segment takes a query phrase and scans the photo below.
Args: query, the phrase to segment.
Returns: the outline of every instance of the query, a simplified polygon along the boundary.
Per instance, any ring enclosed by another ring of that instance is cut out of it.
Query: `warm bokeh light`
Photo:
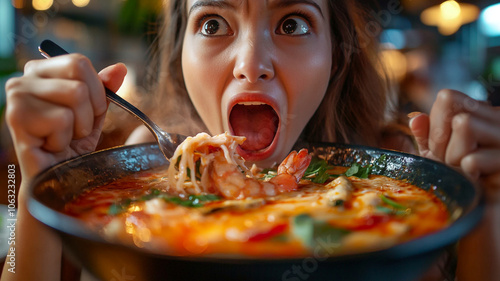
[[[453,0],[443,2],[439,5],[433,6],[424,10],[421,15],[421,19],[424,24],[432,26],[437,26],[440,33],[444,35],[451,35],[458,31],[462,25],[475,21],[479,15],[479,8],[475,5],[463,3],[459,3]]]
[[[33,0],[32,4],[34,9],[41,11],[48,10],[53,4],[53,0]]]
[[[21,9],[24,8],[24,0],[13,0],[11,1],[13,6],[14,7],[17,9]]]
[[[387,49],[380,52],[380,58],[384,69],[388,76],[395,81],[399,81],[403,79],[406,75],[407,71],[407,60],[404,54],[398,50],[392,49]]]
[[[80,7],[84,7],[88,5],[90,1],[91,0],[72,0],[72,2],[75,6]]]
[[[449,20],[454,19],[459,17],[461,13],[461,9],[459,4],[455,1],[444,1],[440,6],[440,11],[442,15],[443,19]]]
[[[135,84],[134,82],[137,76],[135,69],[131,66],[127,66],[128,71],[120,88],[116,93],[118,95],[127,100],[132,100],[135,92],[136,92]]]

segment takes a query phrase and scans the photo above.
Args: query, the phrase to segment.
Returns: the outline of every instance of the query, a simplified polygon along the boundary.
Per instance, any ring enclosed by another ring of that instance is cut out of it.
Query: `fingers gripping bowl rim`
[[[381,155],[386,154],[388,164],[384,167],[374,167],[373,173],[408,181],[422,188],[432,190],[447,206],[454,221],[450,226],[438,232],[383,250],[352,255],[329,257],[324,250],[304,258],[283,259],[228,257],[176,257],[151,253],[138,248],[107,240],[87,227],[81,222],[60,212],[65,203],[87,188],[102,185],[132,173],[169,165],[155,144],[148,144],[118,147],[74,158],[50,168],[38,175],[31,184],[28,205],[29,210],[34,217],[51,228],[61,237],[67,252],[95,276],[104,280],[116,278],[116,273],[132,277],[136,280],[200,280],[256,280],[303,280],[307,274],[307,280],[318,280],[331,279],[333,275],[342,280],[413,280],[436,259],[446,246],[455,242],[469,232],[480,219],[483,211],[480,190],[458,172],[442,164],[414,155],[362,146],[321,143],[301,145],[312,153],[332,163],[347,166],[354,162],[371,163]]]

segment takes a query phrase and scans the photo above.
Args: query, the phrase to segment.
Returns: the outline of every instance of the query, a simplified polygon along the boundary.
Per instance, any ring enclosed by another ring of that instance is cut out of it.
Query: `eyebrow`
[[[271,8],[282,8],[291,6],[299,4],[304,4],[309,5],[317,9],[321,16],[324,17],[323,12],[321,8],[316,2],[309,0],[276,0],[278,1],[273,1]]]
[[[188,13],[188,17],[194,10],[204,7],[211,7],[224,8],[228,8],[233,10],[237,8],[225,0],[206,0],[204,1],[196,1],[190,8]]]
[[[195,10],[204,7],[212,7],[225,8],[229,8],[233,10],[237,8],[225,0],[206,0],[204,1],[197,1],[189,8],[188,16]],[[313,7],[318,10],[322,17],[324,17],[321,7],[315,2],[310,0],[278,0],[273,2],[270,8],[282,8],[291,6],[299,4],[304,4],[309,5]]]

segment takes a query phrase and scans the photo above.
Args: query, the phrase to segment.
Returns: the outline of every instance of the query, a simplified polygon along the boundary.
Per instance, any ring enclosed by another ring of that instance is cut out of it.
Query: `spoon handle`
[[[141,111],[127,101],[122,98],[112,91],[105,87],[106,96],[109,100],[136,117],[143,122],[154,135],[158,139],[157,133],[161,132],[166,135],[150,118]],[[39,50],[44,57],[48,58],[62,55],[69,54],[69,53],[51,40],[45,40],[39,45]],[[170,139],[170,135],[166,137]]]

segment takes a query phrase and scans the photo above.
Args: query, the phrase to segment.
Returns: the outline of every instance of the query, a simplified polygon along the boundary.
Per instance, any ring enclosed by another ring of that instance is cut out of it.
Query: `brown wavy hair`
[[[346,0],[328,1],[332,39],[333,65],[332,74],[326,94],[321,104],[305,128],[302,135],[304,140],[352,143],[376,146],[380,142],[382,129],[385,124],[388,100],[388,80],[381,74],[377,57],[377,44],[375,36],[368,36],[362,34],[373,21],[368,21],[366,8],[356,1]],[[169,131],[190,135],[207,130],[189,99],[182,74],[181,57],[183,39],[187,22],[187,6],[185,0],[167,0],[164,4],[164,13],[162,19],[162,26],[159,32],[157,42],[157,50],[151,61],[157,63],[153,69],[157,74],[154,92],[156,97],[153,101],[157,110],[157,117],[163,117],[161,122]]]

